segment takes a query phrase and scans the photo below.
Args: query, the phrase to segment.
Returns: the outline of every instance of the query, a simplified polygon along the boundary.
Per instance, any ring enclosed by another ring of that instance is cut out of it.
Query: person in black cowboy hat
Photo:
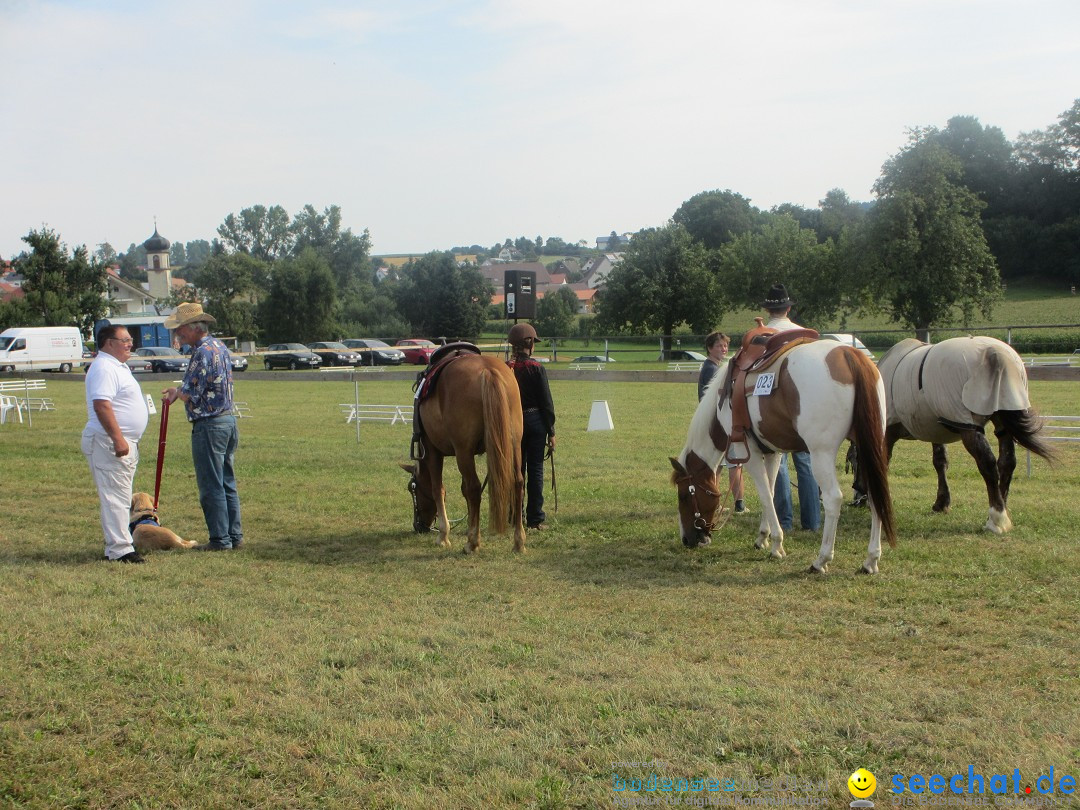
[[[805,530],[817,531],[821,524],[821,510],[819,489],[813,476],[809,452],[796,452],[791,454],[795,465],[798,485],[801,528]],[[770,316],[765,326],[781,331],[801,328],[789,318],[791,309],[796,303],[789,295],[784,284],[774,283],[760,305]],[[774,503],[781,528],[790,531],[793,527],[793,510],[790,480],[786,458],[787,454],[782,454],[774,489]]]

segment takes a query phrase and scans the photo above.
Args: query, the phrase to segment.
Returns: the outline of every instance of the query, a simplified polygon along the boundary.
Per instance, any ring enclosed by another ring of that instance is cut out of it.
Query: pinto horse
[[[476,471],[475,456],[486,453],[488,458],[489,531],[503,534],[511,523],[514,531],[514,551],[525,552],[525,532],[522,515],[524,487],[520,450],[523,426],[522,412],[516,379],[505,363],[494,357],[468,353],[451,358],[440,372],[433,392],[421,402],[418,409],[422,430],[417,461],[401,467],[411,475],[409,489],[413,497],[414,530],[427,533],[438,518],[438,545],[448,548],[450,524],[447,517],[442,473],[444,457],[455,456],[462,479],[461,490],[468,504],[467,553],[475,551],[480,545],[480,505],[483,487]]]
[[[1013,527],[1006,506],[1015,464],[1015,443],[1050,461],[1054,456],[1039,434],[1043,423],[1030,405],[1024,363],[1011,346],[995,338],[984,337],[955,337],[933,345],[909,338],[895,345],[880,360],[879,369],[885,384],[887,408],[886,447],[889,457],[897,440],[911,438],[933,444],[933,462],[938,475],[938,490],[933,512],[949,512],[951,497],[945,474],[949,464],[945,444],[960,441],[975,460],[988,491],[989,511],[985,529],[999,535]],[[993,424],[999,447],[997,460],[983,431],[987,421]]]
[[[845,439],[855,439],[866,476],[871,510],[870,542],[861,573],[877,574],[883,531],[890,546],[895,546],[895,532],[884,441],[885,419],[885,392],[876,367],[855,348],[824,340],[795,345],[767,368],[746,375],[742,390],[733,390],[732,361],[720,367],[695,412],[685,445],[678,458],[670,458],[674,470],[672,481],[678,489],[680,524],[683,543],[688,546],[708,544],[721,498],[715,472],[732,443],[733,397],[746,397],[751,429],[744,446],[749,457],[745,464],[758,492],[763,510],[755,546],[761,550],[772,536],[771,557],[784,558],[783,533],[772,502],[780,452],[809,451],[812,470],[823,497],[825,517],[820,551],[808,571],[823,574],[831,562],[842,497],[835,466],[838,449]],[[771,380],[759,381],[766,374],[772,374]]]

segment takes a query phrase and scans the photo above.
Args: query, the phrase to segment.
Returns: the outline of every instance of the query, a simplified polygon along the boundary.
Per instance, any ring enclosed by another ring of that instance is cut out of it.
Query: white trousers
[[[99,497],[101,524],[104,536],[105,557],[110,560],[115,560],[135,550],[128,526],[133,484],[139,457],[137,441],[127,438],[130,449],[126,456],[117,458],[113,442],[107,435],[95,433],[88,429],[82,434],[81,449],[89,464]]]

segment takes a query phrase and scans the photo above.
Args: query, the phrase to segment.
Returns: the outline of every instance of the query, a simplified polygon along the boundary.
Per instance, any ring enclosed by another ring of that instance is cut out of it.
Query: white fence
[[[1040,437],[1046,441],[1059,442],[1080,442],[1080,416],[1066,416],[1044,415],[1044,426]],[[1027,475],[1030,478],[1032,470],[1030,451],[1026,451]]]
[[[365,421],[388,421],[391,425],[401,422],[405,424],[412,424],[413,405],[387,405],[348,403],[342,403],[338,406],[346,417],[346,423]]]

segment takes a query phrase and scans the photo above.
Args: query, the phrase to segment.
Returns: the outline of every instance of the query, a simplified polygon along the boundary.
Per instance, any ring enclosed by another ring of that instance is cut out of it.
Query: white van
[[[79,366],[82,360],[83,346],[81,334],[76,327],[17,327],[8,329],[0,333],[0,372],[11,371],[35,371],[56,370],[66,373]]]

